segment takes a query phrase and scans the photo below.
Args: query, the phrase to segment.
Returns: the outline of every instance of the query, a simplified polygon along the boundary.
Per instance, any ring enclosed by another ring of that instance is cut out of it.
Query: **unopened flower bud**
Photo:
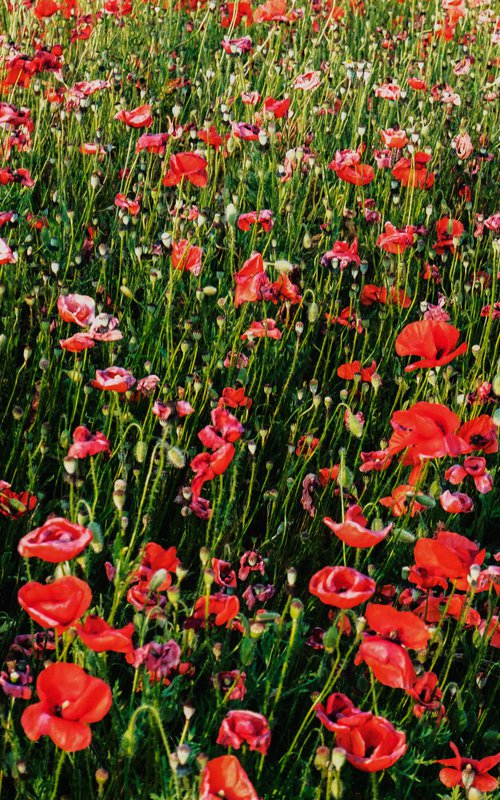
[[[191,749],[187,742],[178,746],[177,751],[176,750],[180,766],[184,766],[187,762],[191,753]]]
[[[340,771],[344,765],[346,760],[346,752],[344,748],[338,747],[334,747],[331,753],[331,761],[334,767],[338,771]]]
[[[299,620],[303,613],[304,609],[303,603],[298,599],[294,599],[290,605],[290,616],[293,621]]]
[[[314,765],[317,770],[325,770],[328,768],[330,761],[330,751],[328,747],[324,746],[319,746],[316,750],[314,761]]]

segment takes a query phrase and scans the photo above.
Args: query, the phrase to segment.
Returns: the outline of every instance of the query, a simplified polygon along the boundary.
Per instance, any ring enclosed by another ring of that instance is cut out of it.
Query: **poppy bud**
[[[135,457],[138,463],[141,464],[143,463],[147,455],[148,448],[148,444],[143,441],[137,441],[135,448]]]
[[[100,787],[106,783],[109,778],[109,772],[104,769],[104,768],[101,767],[96,770],[95,775],[96,782],[98,783],[99,787]]]
[[[287,582],[290,587],[294,586],[296,582],[297,578],[297,571],[294,567],[290,567],[287,571]]]
[[[77,459],[72,457],[68,456],[63,459],[63,463],[65,470],[68,475],[74,475],[76,471],[77,463]]]
[[[471,787],[467,793],[467,800],[482,800],[483,796],[483,792],[482,792],[478,789],[475,787]]]
[[[210,552],[207,547],[202,547],[200,550],[199,556],[202,564],[202,566],[206,566],[210,559]]]
[[[336,800],[342,797],[343,791],[343,785],[338,774],[336,774],[332,781],[331,787],[331,791],[332,797]]]
[[[290,616],[293,621],[299,620],[302,615],[304,610],[303,604],[299,599],[294,599],[290,606]]]
[[[314,760],[314,765],[316,769],[320,770],[325,770],[328,768],[330,761],[330,751],[328,747],[324,746],[319,746],[316,750],[316,754]]]
[[[183,767],[187,762],[191,753],[191,749],[188,744],[184,743],[184,744],[179,745],[176,752],[179,763]]]
[[[167,457],[171,464],[177,469],[183,469],[186,463],[185,455],[181,449],[176,447],[171,447],[167,452]]]
[[[338,747],[334,747],[331,753],[331,761],[335,769],[340,772],[346,760],[346,752],[344,748]]]
[[[215,578],[215,571],[210,568],[204,570],[204,582],[207,587],[211,586],[214,582]]]

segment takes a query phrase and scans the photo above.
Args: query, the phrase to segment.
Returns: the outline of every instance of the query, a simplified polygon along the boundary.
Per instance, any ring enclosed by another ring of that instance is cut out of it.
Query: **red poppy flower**
[[[353,702],[345,695],[341,693],[333,693],[328,697],[325,705],[320,703],[315,706],[315,712],[316,716],[328,730],[337,733],[343,728],[347,728],[356,727],[370,720],[373,715],[371,712],[363,712],[355,706]]]
[[[455,242],[460,238],[464,231],[464,225],[457,220],[446,217],[442,217],[436,224],[436,233],[438,238],[434,248],[437,254],[442,254],[446,249],[453,253],[455,250]]]
[[[385,233],[379,235],[376,244],[388,253],[397,254],[403,254],[407,248],[413,245],[414,241],[414,235],[416,230],[415,226],[407,225],[403,229],[398,229],[388,221],[385,225]]]
[[[237,27],[245,17],[247,26],[251,25],[253,10],[250,2],[243,0],[240,2],[228,2],[221,6],[221,24],[223,28]]]
[[[235,454],[235,447],[230,443],[226,443],[216,449],[214,453],[203,452],[195,456],[190,463],[191,469],[196,473],[195,477],[191,483],[191,487],[194,500],[198,499],[204,483],[213,480],[216,475],[221,475],[226,471],[233,459]]]
[[[327,166],[336,172],[337,177],[342,180],[353,185],[360,186],[368,185],[374,179],[375,175],[373,167],[362,163],[358,163],[347,166],[336,166],[334,161]]]
[[[271,733],[267,720],[262,714],[255,712],[243,710],[229,711],[222,723],[217,738],[217,744],[235,749],[239,749],[243,743],[248,744],[251,751],[255,751],[265,755],[269,747],[271,740]]]
[[[367,473],[373,471],[384,471],[389,467],[392,461],[392,456],[389,455],[387,449],[382,450],[363,452],[360,453],[362,463],[358,470],[363,473]]]
[[[203,771],[200,790],[200,800],[218,800],[221,796],[228,800],[259,800],[256,791],[236,756],[226,755],[208,761]]]
[[[468,590],[466,578],[473,564],[480,565],[484,562],[486,552],[466,537],[451,531],[439,531],[434,539],[424,538],[420,539],[415,543],[414,556],[416,566],[421,567],[443,577],[456,581],[456,585],[459,590]]]
[[[92,595],[89,585],[84,581],[72,576],[67,576],[58,579],[49,584],[43,584],[33,581],[26,583],[18,592],[18,602],[33,620],[45,628],[54,628],[56,634],[60,634],[76,623],[89,607],[92,600]]]
[[[113,391],[122,393],[128,391],[136,382],[135,377],[124,368],[116,367],[111,367],[104,370],[96,370],[96,378],[91,381],[92,386],[101,390]]]
[[[114,119],[116,120],[123,121],[127,126],[135,128],[150,127],[153,122],[152,110],[150,104],[146,104],[129,111],[124,109],[115,114]]]
[[[11,249],[8,244],[4,240],[0,238],[0,265],[10,263],[14,263],[15,259]]]
[[[406,738],[404,732],[396,730],[387,719],[377,716],[373,716],[361,725],[352,728],[348,727],[342,728],[336,735],[336,746],[343,748],[346,752],[346,760],[359,770],[367,772],[377,772],[388,768],[404,755],[407,749]]]
[[[134,200],[127,198],[125,194],[121,193],[117,193],[115,197],[114,202],[116,206],[127,212],[132,216],[136,216],[139,214],[141,206],[139,197]]]
[[[398,289],[394,286],[390,287],[389,292],[385,287],[381,287],[371,284],[365,284],[362,289],[360,301],[362,305],[370,306],[376,303],[391,305],[396,305],[403,308],[409,308],[411,304],[411,298],[402,289]]]
[[[77,333],[67,339],[59,341],[61,348],[70,352],[81,352],[85,350],[93,348],[95,346],[95,342],[92,336],[87,333]]]
[[[77,632],[84,645],[95,652],[105,652],[109,651],[123,653],[129,653],[133,651],[132,635],[135,631],[135,627],[132,622],[120,629],[114,628],[107,624],[106,621],[98,616],[88,615],[83,625],[77,623],[76,628]]]
[[[265,111],[273,114],[276,119],[282,118],[287,116],[290,105],[290,99],[286,98],[281,100],[277,100],[271,97],[265,98],[264,105]]]
[[[370,669],[377,680],[384,685],[409,691],[413,686],[416,679],[416,674],[411,660],[405,648],[398,644],[378,636],[367,636],[362,642],[355,658],[354,663],[358,665],[364,662]]]
[[[187,239],[182,239],[178,242],[173,242],[171,260],[173,268],[180,271],[187,271],[196,276],[200,274],[202,266],[203,248],[198,246],[191,245]]]
[[[68,451],[68,457],[79,459],[94,455],[101,452],[110,452],[110,442],[100,431],[93,435],[90,430],[84,426],[78,426],[73,433],[73,442]]]
[[[441,701],[442,697],[442,692],[438,685],[438,676],[433,672],[427,672],[420,676],[416,681],[413,687],[409,692],[410,696],[414,698],[416,703],[413,709],[413,713],[418,719],[422,717],[424,713],[427,713],[435,719],[437,725],[439,725],[446,712],[446,710]]]
[[[243,302],[254,302],[261,299],[268,299],[270,282],[263,265],[263,259],[261,253],[255,252],[248,260],[244,262],[243,267],[234,276],[236,287],[234,298],[234,303],[235,307],[239,307]]]
[[[379,131],[383,142],[386,147],[401,149],[408,143],[408,138],[404,130],[389,128],[388,129]]]
[[[60,517],[55,517],[47,520],[42,526],[35,529],[23,537],[18,544],[18,552],[24,558],[36,557],[51,563],[60,563],[74,558],[82,552],[92,540],[93,536],[91,531],[80,525]]]
[[[265,209],[257,213],[256,211],[241,214],[238,218],[237,223],[239,230],[248,231],[252,225],[260,225],[265,232],[269,232],[273,228],[274,224],[272,217],[272,211]],[[260,264],[261,270],[259,271],[263,271],[263,263]],[[261,255],[257,252],[253,257]]]
[[[269,338],[277,340],[281,339],[282,335],[281,331],[278,328],[275,320],[268,318],[262,321],[256,321],[252,322],[250,328],[241,335],[240,339],[243,340],[261,338]]]
[[[340,566],[326,566],[312,576],[309,585],[309,592],[318,597],[323,603],[339,608],[352,608],[368,600],[375,593],[376,585],[374,580],[352,568]]]
[[[184,178],[195,186],[202,188],[206,186],[208,181],[207,168],[207,162],[203,156],[190,152],[174,154],[170,159],[170,167],[167,173],[162,180],[163,186],[171,186],[178,185]]]
[[[454,359],[468,350],[467,342],[463,342],[460,346],[456,347],[460,334],[458,329],[447,323],[429,319],[410,323],[401,331],[396,340],[395,345],[397,354],[401,356],[413,355],[420,356],[422,360],[413,363],[405,367],[405,371],[409,372],[419,368],[428,368],[446,365]]]
[[[405,187],[424,189],[429,189],[434,185],[435,177],[435,173],[429,172],[426,167],[427,163],[432,159],[428,153],[418,152],[411,158],[401,158],[392,170],[393,177],[400,182]]]
[[[467,494],[460,492],[451,492],[447,490],[440,495],[439,499],[442,509],[451,514],[468,513],[473,511],[474,507],[472,499]]]
[[[467,448],[464,452],[468,453],[479,450],[486,454],[490,454],[498,452],[498,428],[491,417],[487,415],[482,415],[463,424],[457,432],[458,436],[467,443]]]
[[[58,4],[53,0],[39,0],[36,4],[34,8],[34,12],[38,19],[48,18],[54,15],[59,9]]]
[[[220,559],[212,558],[211,565],[215,575],[215,581],[218,585],[233,588],[237,587],[236,571],[232,568],[230,563]]]
[[[252,405],[252,399],[245,395],[245,388],[243,387],[238,388],[226,387],[223,391],[219,401],[219,405],[231,408],[239,408],[237,407],[250,408]]]
[[[366,528],[367,520],[362,514],[360,505],[353,505],[348,508],[346,513],[344,522],[340,523],[335,523],[330,517],[325,517],[323,521],[335,534],[337,537],[350,546],[360,548],[369,548],[374,546],[384,540],[393,527],[392,523],[385,527],[377,531]]]
[[[211,678],[213,684],[218,687],[218,690],[222,692],[228,700],[232,701],[241,700],[245,697],[247,691],[245,685],[246,673],[238,670],[218,672],[216,676]]]
[[[416,650],[424,650],[427,646],[430,636],[428,629],[424,622],[411,612],[407,611],[400,611],[388,605],[368,603],[365,612],[365,617],[370,627],[379,635],[391,640],[396,640],[405,647]]]
[[[29,739],[36,741],[43,735],[48,735],[55,745],[67,752],[76,752],[89,746],[92,737],[89,723],[98,722],[108,713],[112,702],[112,694],[110,688],[104,681],[90,676],[78,665],[66,663],[54,663],[45,668],[38,677],[36,687],[40,702],[27,707],[21,718],[21,725]]]
[[[95,317],[95,302],[90,296],[75,294],[70,294],[65,296],[62,295],[58,297],[57,306],[60,317],[66,322],[72,322],[83,327],[90,325],[93,321]]]
[[[217,152],[220,148],[220,147],[224,140],[222,136],[218,134],[216,129],[214,125],[211,125],[209,130],[199,130],[197,133],[197,138],[202,141],[206,144],[215,148]],[[226,137],[230,136],[227,133]]]
[[[391,495],[379,499],[379,503],[385,507],[390,508],[392,513],[395,517],[399,517],[409,513],[412,518],[418,513],[425,509],[425,506],[419,503],[415,498],[415,486],[411,484],[401,484],[393,489]]]
[[[466,443],[460,432],[456,433],[460,423],[456,414],[442,404],[420,401],[404,411],[398,411],[393,414],[390,423],[394,431],[389,441],[388,447],[389,453],[393,455],[403,450],[407,450],[403,463],[408,464],[416,464],[421,457],[432,458],[438,458],[448,455],[458,455],[468,451]]]
[[[486,472],[486,459],[480,457],[468,456],[464,461],[463,466],[456,464],[449,468],[445,473],[445,479],[455,485],[459,484],[468,476],[473,478],[475,486],[479,493],[484,494],[490,492],[493,488],[493,479],[491,475]]]
[[[30,511],[34,509],[38,501],[36,496],[27,492],[23,492],[17,493],[12,490],[10,484],[0,479],[0,514],[11,519],[18,519]]]
[[[413,78],[408,79],[408,85],[416,91],[426,91],[428,87],[425,81],[415,77],[411,77]]]
[[[215,615],[215,625],[220,626],[226,624],[230,628],[229,624],[239,612],[240,606],[238,597],[234,595],[227,595],[223,593],[212,594],[209,598],[204,596],[199,598],[195,603],[193,615],[193,619],[202,621],[204,623],[211,615]]]
[[[448,788],[459,786],[469,789],[473,787],[482,792],[492,792],[498,787],[498,780],[487,773],[500,762],[500,753],[478,760],[461,757],[457,747],[454,743],[450,742],[450,747],[456,755],[452,758],[438,760],[434,763],[442,764],[445,768],[440,771],[439,776],[440,781]]]
[[[174,574],[180,564],[175,545],[167,549],[154,542],[148,542],[145,547],[142,556],[141,563],[137,571],[134,575],[133,579],[149,583],[156,573],[162,570],[166,573],[164,580],[154,589],[158,592],[165,591],[170,587],[172,580],[170,573]]]
[[[360,361],[354,361],[340,365],[337,370],[337,376],[345,380],[353,380],[358,375],[360,376],[362,381],[365,382],[370,383],[374,374],[376,373],[377,365],[374,360],[369,367],[362,367]]]

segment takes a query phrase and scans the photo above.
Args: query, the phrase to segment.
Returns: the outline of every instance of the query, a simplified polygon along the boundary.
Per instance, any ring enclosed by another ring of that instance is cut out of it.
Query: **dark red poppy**
[[[374,580],[352,568],[340,566],[326,566],[312,576],[309,585],[309,592],[317,597],[324,603],[339,608],[352,608],[368,600],[375,593],[376,585]]]
[[[217,800],[222,796],[227,800],[260,800],[255,789],[236,756],[226,755],[208,761],[203,771],[200,790],[200,800]]]
[[[458,329],[448,323],[427,319],[408,324],[397,337],[395,344],[397,354],[401,356],[416,355],[422,359],[405,367],[405,371],[409,372],[418,368],[428,368],[446,365],[454,359],[468,350],[467,342],[463,342],[460,346],[456,347],[460,334]]]
[[[233,588],[237,586],[236,571],[232,568],[230,563],[220,559],[212,558],[211,565],[215,575],[215,581],[218,585]]]
[[[246,673],[238,670],[231,670],[217,673],[212,679],[212,683],[223,693],[228,700],[232,701],[241,700],[245,697],[247,690],[245,685]]]
[[[44,628],[54,628],[56,634],[61,634],[76,623],[90,606],[92,599],[92,595],[89,585],[84,581],[72,576],[67,576],[58,579],[49,584],[43,584],[33,581],[27,583],[18,590],[18,602],[31,618]]]
[[[112,702],[112,694],[110,688],[104,681],[90,676],[80,667],[74,664],[62,662],[48,665],[38,676],[36,687],[40,702],[26,708],[21,718],[21,725],[29,739],[36,741],[43,735],[48,735],[55,745],[67,752],[76,752],[89,746],[92,737],[89,723],[98,722],[108,713]]]
[[[0,479],[0,514],[11,519],[19,519],[27,513],[35,508],[38,501],[36,496],[25,491],[18,493],[14,492],[11,488],[12,485]]]
[[[234,710],[228,712],[220,727],[217,739],[217,744],[227,747],[231,747],[238,750],[243,743],[248,744],[250,750],[258,752],[265,756],[271,741],[271,733],[267,719],[261,713],[243,710]]]
[[[377,680],[384,685],[409,691],[413,686],[416,679],[416,674],[411,660],[405,648],[398,644],[378,636],[368,636],[362,641],[354,662],[357,666],[364,662],[370,669]]]
[[[315,712],[317,717],[328,730],[337,733],[343,728],[347,728],[356,727],[370,720],[373,715],[371,712],[364,712],[357,708],[351,700],[345,695],[341,693],[333,693],[328,697],[325,705],[320,703],[315,706]]]
[[[98,616],[90,615],[85,619],[84,624],[76,624],[77,633],[84,645],[95,652],[105,652],[110,651],[122,653],[129,653],[133,651],[132,635],[135,631],[135,627],[132,622],[120,629],[114,628],[107,624],[105,620]]]
[[[358,548],[369,548],[374,546],[384,540],[393,527],[392,523],[385,527],[378,530],[372,530],[366,527],[367,521],[363,514],[359,505],[353,505],[348,508],[345,514],[345,520],[341,523],[336,523],[329,517],[325,517],[323,521],[335,534],[337,537],[350,546]]]
[[[457,747],[454,743],[450,742],[450,747],[456,755],[452,758],[439,760],[435,762],[446,767],[439,772],[439,779],[446,787],[451,788],[458,786],[469,789],[473,787],[482,792],[490,792],[496,790],[499,781],[487,773],[500,762],[500,753],[479,760],[461,757]]]
[[[74,558],[82,552],[92,540],[93,534],[89,529],[60,517],[54,517],[47,520],[42,526],[35,529],[23,537],[18,544],[18,552],[24,558],[36,557],[51,563],[60,563]]]
[[[442,697],[442,692],[438,685],[438,676],[433,672],[427,672],[420,676],[416,681],[413,687],[409,692],[410,695],[416,702],[412,712],[419,720],[425,713],[435,719],[437,725],[439,725],[446,712],[446,710],[441,701]]]
[[[424,650],[427,646],[430,634],[424,622],[410,611],[400,611],[388,605],[368,603],[365,612],[365,617],[370,627],[378,634],[387,639],[394,640],[408,648],[416,650]]]
[[[336,733],[336,746],[343,748],[346,752],[346,760],[359,770],[367,772],[377,772],[388,768],[404,755],[407,749],[406,738],[404,732],[396,730],[387,719],[377,716],[373,716],[368,720],[357,727],[344,727]]]

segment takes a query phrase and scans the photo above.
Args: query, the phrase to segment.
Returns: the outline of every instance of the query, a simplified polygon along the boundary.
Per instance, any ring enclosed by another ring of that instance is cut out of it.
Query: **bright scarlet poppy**
[[[85,350],[93,348],[95,345],[95,339],[88,333],[79,332],[64,340],[59,340],[61,348],[70,352],[81,352]]]
[[[416,152],[412,158],[400,158],[392,170],[393,177],[400,182],[405,187],[424,189],[432,188],[435,180],[435,173],[428,171],[426,166],[431,159],[429,154],[422,152]]]
[[[109,651],[123,653],[129,653],[134,650],[132,636],[135,631],[135,627],[132,622],[120,629],[113,628],[103,619],[98,616],[88,615],[83,624],[76,624],[77,633],[84,645],[95,652],[105,652]]]
[[[373,716],[360,726],[342,728],[336,735],[336,746],[343,748],[346,752],[346,760],[359,770],[367,772],[377,772],[388,768],[404,755],[407,749],[406,738],[404,732],[396,730],[387,719],[377,716]]]
[[[414,553],[415,565],[423,568],[431,573],[457,582],[456,585],[459,590],[468,589],[466,578],[473,563],[480,566],[484,562],[486,551],[470,540],[466,537],[451,531],[439,531],[434,539],[422,538],[415,543]]]
[[[277,340],[282,339],[282,334],[277,325],[275,319],[268,318],[261,321],[255,321],[251,323],[250,328],[241,335],[240,339],[245,340],[250,338],[254,339],[259,338],[269,338]]]
[[[448,364],[455,358],[467,351],[468,347],[466,341],[456,347],[460,334],[459,330],[446,322],[436,321],[429,319],[408,324],[400,333],[396,339],[395,346],[397,354],[401,356],[415,355],[422,359],[405,367],[405,371],[409,372],[419,368],[431,368]]]
[[[326,566],[312,576],[309,585],[309,592],[317,597],[324,603],[339,608],[352,608],[368,600],[375,593],[376,585],[374,580],[352,568],[341,566]]]
[[[23,537],[18,544],[18,551],[21,556],[27,558],[36,557],[51,563],[60,563],[74,558],[82,552],[92,540],[93,536],[90,530],[80,525],[61,517],[55,517],[47,520],[42,526],[35,529]]]
[[[413,687],[416,679],[416,674],[411,660],[405,648],[395,642],[383,638],[379,636],[368,636],[362,641],[354,662],[357,666],[364,662],[371,670],[375,678],[383,685],[408,691]]]
[[[393,527],[392,523],[385,527],[379,530],[372,530],[366,527],[367,521],[363,514],[359,505],[353,505],[346,510],[344,522],[336,523],[329,517],[325,517],[323,521],[335,534],[337,537],[350,546],[360,548],[369,548],[374,546],[384,540]]]
[[[236,756],[226,755],[208,761],[203,771],[200,790],[200,800],[218,800],[221,796],[227,800],[259,800],[258,794]]]
[[[89,585],[81,579],[71,576],[66,576],[56,580],[49,584],[42,584],[32,580],[18,590],[18,602],[31,618],[44,628],[54,628],[56,634],[61,634],[76,623],[89,607],[92,600],[92,595]]]
[[[457,786],[466,787],[468,789],[474,787],[482,792],[490,792],[496,790],[499,781],[487,773],[500,762],[500,753],[479,760],[467,758],[461,756],[457,747],[453,742],[450,742],[450,747],[455,754],[453,758],[437,760],[436,763],[444,766],[439,775],[439,779],[446,787],[451,788]]]
[[[390,456],[407,449],[403,463],[416,465],[422,457],[429,458],[438,458],[448,455],[457,455],[468,452],[467,443],[457,430],[460,422],[456,414],[442,404],[419,401],[405,411],[398,411],[393,414],[390,423],[394,431],[389,441],[388,448]]]
[[[469,456],[464,459],[463,465],[455,464],[446,471],[444,477],[448,481],[455,485],[460,484],[468,476],[473,478],[475,486],[479,493],[484,494],[490,492],[493,488],[493,479],[491,475],[486,472],[486,459],[479,457]]]
[[[36,741],[43,735],[48,735],[55,745],[67,752],[76,752],[89,746],[92,736],[89,724],[102,720],[111,707],[112,695],[110,688],[104,681],[90,676],[78,665],[66,663],[54,663],[45,668],[38,677],[36,684],[39,702],[27,707],[21,718],[21,725],[29,739]]]
[[[174,186],[179,184],[184,178],[195,186],[202,188],[206,186],[208,181],[207,168],[207,162],[204,157],[195,153],[187,152],[172,155],[170,159],[170,163],[168,171],[162,180],[163,186]]]
[[[162,570],[166,573],[165,577],[161,584],[156,586],[156,591],[165,591],[170,587],[172,580],[170,573],[175,574],[176,569],[180,565],[180,561],[177,556],[176,548],[173,546],[167,549],[154,542],[148,542],[145,547],[142,556],[141,562],[137,571],[134,575],[134,580],[138,580],[149,583],[155,574]]]
[[[271,741],[271,733],[268,722],[264,715],[257,712],[242,710],[234,710],[228,712],[220,727],[217,739],[217,744],[239,750],[242,744],[248,744],[250,750],[266,755]]]
[[[398,642],[408,648],[416,650],[424,650],[429,642],[430,634],[424,622],[410,611],[400,611],[388,605],[369,603],[366,608],[364,615],[369,625],[376,633],[385,638]]]
[[[193,618],[204,623],[210,616],[215,615],[215,625],[219,626],[227,624],[228,628],[230,623],[239,612],[240,608],[239,598],[235,595],[228,595],[221,593],[212,594],[208,599],[204,596],[199,598],[196,602],[194,608]]]

